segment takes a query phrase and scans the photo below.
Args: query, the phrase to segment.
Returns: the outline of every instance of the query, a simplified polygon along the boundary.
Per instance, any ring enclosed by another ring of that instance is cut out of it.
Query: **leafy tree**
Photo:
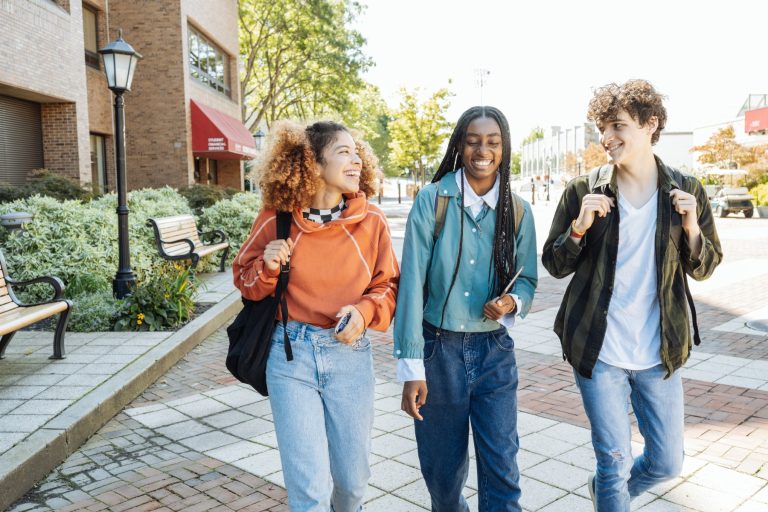
[[[697,160],[703,164],[712,164],[724,167],[729,167],[735,165],[740,167],[746,165],[756,162],[757,158],[755,152],[743,146],[736,141],[735,132],[732,126],[728,126],[719,130],[711,136],[705,144],[691,148],[690,152],[701,152]]]
[[[530,142],[540,139],[544,139],[544,132],[543,128],[539,127],[534,127],[531,131],[528,136],[523,139],[522,144],[524,145]]]
[[[401,169],[409,169],[418,176],[423,187],[427,177],[427,169],[436,167],[443,152],[443,143],[448,138],[451,125],[446,119],[445,114],[450,104],[451,93],[446,88],[440,89],[421,103],[418,97],[418,89],[412,92],[403,88],[400,90],[401,100],[398,110],[393,113],[393,119],[389,126],[391,140],[389,146],[391,152],[390,157],[392,165]]]
[[[398,176],[401,172],[390,164],[389,149],[390,138],[389,125],[392,119],[390,110],[377,87],[371,84],[365,84],[364,88],[350,98],[348,109],[338,115],[346,125],[361,132],[364,138],[372,147],[379,160],[379,165],[386,175],[393,176]]]
[[[584,149],[583,156],[583,172],[587,172],[596,167],[604,165],[607,163],[607,157],[604,148],[599,144],[592,142]]]
[[[521,171],[521,152],[512,152],[511,156],[510,167],[510,173],[513,175],[520,175]]]
[[[316,0],[239,0],[240,51],[243,67],[240,78],[242,97],[242,120],[251,131],[263,124],[269,125],[276,119],[288,117],[306,119],[326,115],[330,112],[343,112],[348,107],[351,95],[363,88],[364,84],[359,75],[373,63],[360,50],[365,42],[361,34],[349,27],[361,10],[361,5],[354,1]]]

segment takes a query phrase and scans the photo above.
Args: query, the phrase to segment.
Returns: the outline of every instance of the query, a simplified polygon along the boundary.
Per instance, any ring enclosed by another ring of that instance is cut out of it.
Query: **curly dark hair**
[[[590,121],[603,123],[615,120],[620,110],[624,110],[643,127],[655,116],[658,121],[658,126],[651,138],[651,145],[655,144],[659,139],[660,135],[666,124],[667,118],[667,113],[663,103],[664,96],[655,90],[650,82],[640,79],[633,79],[621,84],[611,83],[595,90],[593,98],[589,102],[587,117]]]
[[[322,163],[322,151],[329,144],[335,141],[338,132],[345,131],[351,134],[362,162],[362,170],[360,180],[360,190],[370,197],[375,194],[375,178],[378,161],[369,145],[354,132],[342,125],[331,121],[321,121],[308,126],[289,121],[278,121],[272,126],[264,155],[256,165],[256,171],[260,178],[259,182],[263,197],[264,207],[282,211],[291,211],[308,207],[312,198],[317,191],[321,179],[315,172],[316,163]]]

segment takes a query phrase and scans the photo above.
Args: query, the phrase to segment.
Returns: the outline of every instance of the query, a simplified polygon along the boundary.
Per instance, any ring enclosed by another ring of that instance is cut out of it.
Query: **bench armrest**
[[[160,244],[171,244],[184,242],[188,244],[190,248],[189,252],[190,254],[194,251],[196,247],[193,241],[187,238],[182,238],[184,239],[168,240],[159,239]]]
[[[25,306],[32,306],[44,304],[62,299],[65,286],[60,278],[46,276],[24,281],[18,281],[6,276],[6,282],[11,287],[27,286],[28,285],[40,283],[46,283],[52,285],[54,292],[54,296],[49,301],[40,303],[30,304],[21,304]],[[13,300],[20,304],[17,300]],[[14,294],[13,298],[16,299]]]
[[[199,231],[198,229],[198,235],[202,238],[210,236],[213,239],[209,243],[220,243],[227,242],[228,238],[224,231],[220,229],[215,229],[207,232]]]

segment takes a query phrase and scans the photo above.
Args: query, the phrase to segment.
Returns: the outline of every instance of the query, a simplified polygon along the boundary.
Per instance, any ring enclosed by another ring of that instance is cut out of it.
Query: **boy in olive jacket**
[[[588,118],[596,123],[609,163],[569,182],[559,203],[543,252],[542,263],[555,278],[573,275],[555,321],[555,330],[561,341],[564,357],[571,363],[591,427],[597,467],[587,484],[596,510],[629,512],[630,500],[655,485],[677,476],[682,466],[684,421],[682,380],[678,371],[688,358],[692,343],[689,308],[693,318],[695,343],[700,343],[686,275],[700,281],[709,277],[723,257],[705,190],[697,180],[669,167],[653,154],[652,147],[658,140],[667,118],[661,95],[645,80],[631,80],[621,85],[611,84],[597,89],[589,105]],[[633,460],[631,453],[631,428],[626,406],[630,399],[646,446],[643,453]]]

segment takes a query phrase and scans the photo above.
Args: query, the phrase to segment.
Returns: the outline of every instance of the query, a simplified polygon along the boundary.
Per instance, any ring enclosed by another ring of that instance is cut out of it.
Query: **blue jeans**
[[[324,329],[292,320],[287,326],[295,360],[287,362],[284,350],[283,327],[280,322],[275,329],[267,367],[267,382],[290,509],[295,512],[357,512],[361,510],[368,481],[370,477],[369,458],[374,411],[373,403],[375,382],[370,341],[366,336],[352,345],[345,345],[333,339],[333,329]]]
[[[678,371],[665,380],[666,371],[662,365],[639,371],[621,369],[598,360],[590,380],[574,372],[592,430],[592,441],[597,461],[595,484],[595,494],[598,512],[629,512],[630,500],[654,486],[679,475],[684,457],[684,406],[682,381]],[[644,452],[634,460],[631,451],[631,423],[627,407],[630,400],[645,444]]]
[[[424,322],[425,349],[424,360],[428,390],[426,403],[421,409],[423,421],[414,421],[421,470],[431,496],[432,510],[438,512],[469,511],[462,493],[469,470],[468,443],[469,427],[471,422],[477,463],[479,503],[479,511],[520,511],[519,471],[516,460],[519,444],[517,429],[517,398],[518,374],[514,352],[514,343],[504,328],[491,332],[461,333],[441,330],[438,337],[435,327]]]

